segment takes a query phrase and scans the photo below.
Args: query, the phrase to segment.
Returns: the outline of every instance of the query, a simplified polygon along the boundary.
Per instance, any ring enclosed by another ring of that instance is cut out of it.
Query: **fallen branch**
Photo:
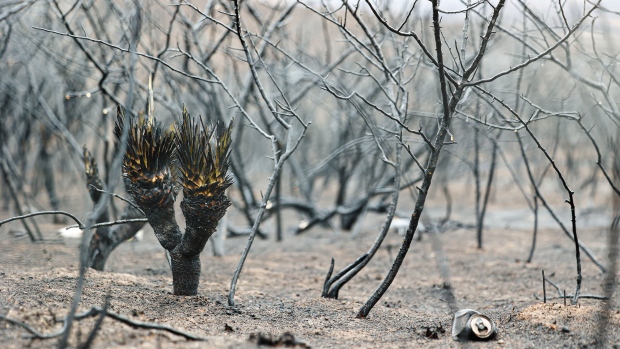
[[[607,300],[610,299],[604,296],[589,294],[578,294],[578,298],[581,299],[586,299],[603,300]],[[547,300],[568,299],[574,298],[574,294],[566,294],[565,296],[549,297],[547,297]],[[534,295],[536,299],[540,300],[540,298],[538,295]]]
[[[132,320],[124,316],[97,306],[94,306],[85,312],[80,314],[76,314],[74,318],[76,320],[80,320],[100,315],[111,318],[127,325],[133,328],[140,329],[162,330],[185,338],[188,340],[197,341],[206,341],[207,338],[197,336],[166,325],[155,323],[151,323]],[[63,334],[66,329],[66,317],[62,319],[63,325],[59,331],[50,333],[43,333],[39,332],[29,325],[17,320],[8,317],[4,315],[0,314],[0,318],[12,324],[20,326],[33,335],[34,338],[43,339],[48,339],[57,337]]]
[[[65,215],[73,219],[77,224],[66,228],[72,228],[77,227],[81,229],[85,229],[86,227],[77,217],[70,213],[63,211],[41,211],[37,212],[13,217],[0,221],[0,227],[4,224],[12,221],[19,220],[35,216],[42,215],[47,215],[51,214],[56,215]],[[105,226],[137,222],[148,222],[147,218],[138,218],[136,219],[123,219],[109,222],[105,222],[91,225],[90,228],[95,228]]]

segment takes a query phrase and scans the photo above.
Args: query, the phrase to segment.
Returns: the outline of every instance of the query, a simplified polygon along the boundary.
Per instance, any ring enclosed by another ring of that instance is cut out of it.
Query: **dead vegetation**
[[[10,347],[55,345],[59,347],[161,346],[168,342],[190,347],[205,339],[214,347],[288,346],[293,347],[408,347],[414,342],[431,347],[457,347],[448,334],[452,315],[460,308],[473,308],[490,316],[499,327],[498,344],[519,348],[564,345],[608,347],[618,344],[617,290],[619,166],[617,153],[620,115],[616,101],[619,90],[617,48],[607,37],[616,30],[618,12],[611,1],[551,1],[544,8],[516,0],[376,3],[372,1],[312,2],[215,1],[168,3],[152,1],[113,2],[15,0],[0,5],[0,169],[2,174],[0,236],[2,269],[0,339]],[[78,243],[50,234],[73,220],[78,225]],[[126,242],[145,227],[145,242]],[[218,259],[204,252],[209,240]]]

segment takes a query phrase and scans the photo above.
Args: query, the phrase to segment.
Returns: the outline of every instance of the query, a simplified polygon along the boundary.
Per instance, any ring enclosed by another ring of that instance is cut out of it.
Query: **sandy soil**
[[[257,348],[259,332],[277,339],[286,332],[293,335],[298,348],[457,348],[463,345],[452,340],[450,334],[452,316],[436,261],[436,254],[428,236],[414,243],[395,282],[366,319],[355,319],[356,313],[386,273],[402,240],[396,233],[391,233],[371,263],[342,290],[338,300],[320,298],[322,286],[332,255],[338,270],[365,252],[375,239],[382,217],[369,215],[357,235],[317,228],[299,236],[286,236],[283,242],[256,240],[238,285],[235,309],[228,307],[226,301],[231,277],[246,238],[226,240],[227,256],[214,258],[208,245],[202,256],[203,269],[198,297],[172,296],[171,277],[163,251],[149,229],[143,241],[125,243],[112,255],[105,272],[89,271],[79,311],[102,305],[109,294],[109,309],[135,320],[162,323],[208,338],[208,342],[192,342],[178,336],[155,330],[135,329],[110,319],[105,320],[94,344],[94,348]],[[491,219],[490,229],[485,232],[485,249],[475,248],[475,231],[454,229],[439,236],[451,271],[451,281],[459,308],[474,308],[490,316],[500,330],[497,339],[491,342],[466,344],[472,348],[594,348],[601,301],[582,299],[577,306],[564,306],[562,300],[554,299],[542,304],[541,271],[569,294],[575,287],[574,249],[571,241],[557,228],[541,229],[534,262],[525,264],[531,241],[531,229],[503,227]],[[62,327],[58,320],[68,313],[76,285],[78,240],[70,239],[61,244],[33,244],[25,237],[14,237],[3,227],[0,231],[0,313],[28,324],[41,332],[50,333]],[[56,339],[34,340],[20,327],[0,321],[0,348],[47,348],[56,344]],[[603,273],[584,257],[582,294],[602,294]],[[605,256],[605,229],[592,227],[580,230],[581,238],[601,259]],[[605,347],[620,347],[620,304],[615,296],[610,337]],[[72,345],[85,340],[96,319],[79,320],[71,336]],[[41,225],[49,238],[55,238],[54,225]],[[489,217],[503,217],[502,212],[490,210]],[[548,284],[548,298],[558,295]],[[437,333],[437,338],[427,338],[428,333]]]

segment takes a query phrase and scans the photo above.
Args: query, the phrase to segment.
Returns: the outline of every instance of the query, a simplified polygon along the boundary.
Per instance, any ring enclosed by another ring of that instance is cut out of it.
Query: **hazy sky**
[[[542,18],[556,17],[557,6],[558,0],[525,0],[525,3],[536,11]],[[583,14],[584,4],[584,0],[562,0],[564,5],[564,11],[570,24],[575,21]],[[389,1],[392,7],[392,11],[407,11],[414,2],[413,0],[371,0],[372,3],[377,4],[382,7]],[[467,6],[462,3],[468,0],[440,0],[440,8],[449,11],[455,11],[464,9]],[[509,18],[519,16],[521,12],[520,6],[518,0],[507,0],[504,12],[504,16]],[[620,11],[620,0],[602,0],[601,5],[609,9],[616,11]],[[431,9],[431,4],[429,0],[418,0],[416,7],[423,13],[428,13]],[[443,15],[443,20],[454,20],[459,21],[465,16],[462,14],[452,14],[450,15]],[[341,5],[341,0],[325,0],[326,2],[335,6]],[[304,0],[304,2],[309,4],[313,3],[320,4],[321,0]],[[585,6],[588,10],[592,5],[586,1]],[[491,0],[491,3],[497,4],[498,0]],[[479,0],[471,0],[472,5]],[[365,4],[365,0],[360,0],[361,4]],[[604,16],[601,12],[597,12],[599,16]],[[356,2],[349,0],[351,4]],[[594,0],[587,0],[591,2]],[[620,16],[614,16],[619,18]]]

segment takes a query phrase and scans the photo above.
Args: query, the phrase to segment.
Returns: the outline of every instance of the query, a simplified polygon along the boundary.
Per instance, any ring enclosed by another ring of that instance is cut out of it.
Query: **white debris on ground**
[[[83,230],[77,227],[69,227],[65,228],[60,228],[57,232],[61,237],[66,238],[79,238],[83,235]]]
[[[410,220],[406,218],[393,218],[390,226],[390,230],[394,230],[400,235],[405,235],[409,226]],[[422,232],[425,228],[424,224],[422,222],[418,222],[417,230]]]
[[[83,234],[83,230],[77,227],[66,227],[58,230],[57,233],[63,238],[81,238]],[[144,233],[143,229],[140,229],[132,239],[133,240],[137,241],[141,241],[143,239]]]

